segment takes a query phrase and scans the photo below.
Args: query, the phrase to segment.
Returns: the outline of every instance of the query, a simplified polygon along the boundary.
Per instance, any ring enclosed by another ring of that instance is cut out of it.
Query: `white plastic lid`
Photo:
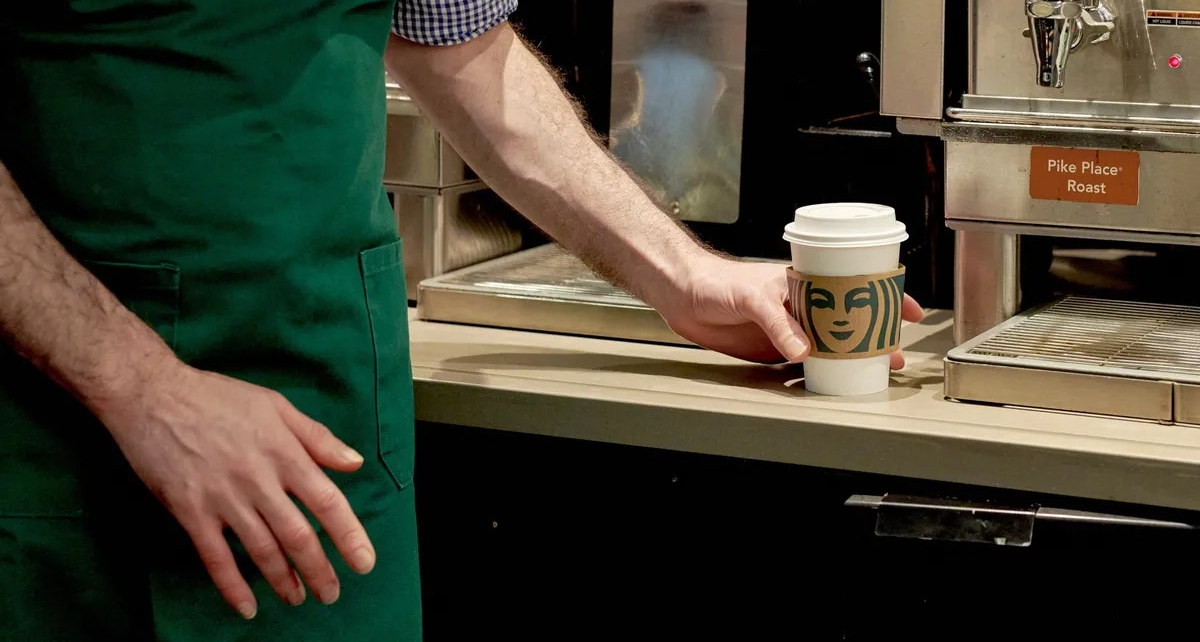
[[[897,220],[894,208],[882,205],[866,203],[828,203],[799,207],[795,213],[795,220],[786,226],[783,238],[790,243],[816,247],[866,247],[895,244],[906,240],[908,236],[905,225]]]

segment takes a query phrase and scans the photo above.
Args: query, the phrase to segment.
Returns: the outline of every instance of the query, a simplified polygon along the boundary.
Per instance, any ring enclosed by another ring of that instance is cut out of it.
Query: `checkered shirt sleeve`
[[[395,0],[392,29],[396,35],[421,44],[442,46],[458,44],[469,41],[505,21],[517,7],[519,0]]]

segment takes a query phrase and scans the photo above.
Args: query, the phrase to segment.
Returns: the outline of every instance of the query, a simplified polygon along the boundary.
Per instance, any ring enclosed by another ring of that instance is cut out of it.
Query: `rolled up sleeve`
[[[396,35],[421,44],[443,46],[459,44],[471,40],[505,21],[517,8],[518,0],[395,0],[392,30]]]

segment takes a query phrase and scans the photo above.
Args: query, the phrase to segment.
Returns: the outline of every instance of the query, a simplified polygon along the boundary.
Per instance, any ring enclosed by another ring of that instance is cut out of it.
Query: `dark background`
[[[417,494],[427,641],[452,640],[896,640],[1151,640],[1173,638],[1195,627],[1190,579],[1196,570],[1196,532],[1039,522],[1031,546],[1023,548],[875,536],[873,510],[843,506],[850,495],[897,493],[1169,518],[1198,519],[1136,507],[803,467],[424,423],[418,427]]]

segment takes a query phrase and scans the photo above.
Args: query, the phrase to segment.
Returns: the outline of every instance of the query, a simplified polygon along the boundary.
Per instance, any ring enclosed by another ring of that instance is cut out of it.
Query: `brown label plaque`
[[[1029,183],[1031,197],[1035,199],[1126,205],[1137,205],[1139,201],[1140,156],[1138,152],[1109,150],[1045,147],[1036,146],[1031,149]]]

